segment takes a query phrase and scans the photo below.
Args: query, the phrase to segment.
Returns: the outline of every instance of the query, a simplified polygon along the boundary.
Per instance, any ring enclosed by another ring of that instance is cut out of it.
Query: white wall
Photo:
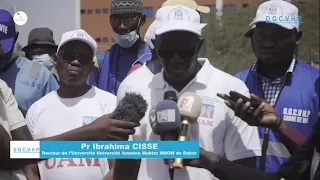
[[[30,31],[34,28],[41,27],[47,27],[53,30],[54,37],[56,44],[60,43],[61,34],[67,31],[76,29],[80,28],[80,0],[0,0],[0,8],[9,11],[13,14],[18,11],[23,11],[28,15],[28,20],[26,24],[22,26],[15,25],[20,34],[18,39],[18,43],[19,43],[24,47],[27,43],[28,36]]]

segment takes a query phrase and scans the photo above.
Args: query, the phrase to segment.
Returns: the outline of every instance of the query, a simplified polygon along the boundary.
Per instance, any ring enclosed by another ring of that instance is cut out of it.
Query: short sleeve
[[[235,116],[234,112],[230,109],[228,109],[228,125],[226,131],[224,143],[224,147],[227,159],[231,161],[248,158],[252,157],[261,156],[261,147],[257,127],[249,126],[246,122]],[[242,81],[237,87],[235,91],[244,95],[248,97],[250,96],[249,91],[245,84]]]
[[[11,88],[9,88],[5,82],[1,80],[1,91],[5,104],[5,110],[8,120],[9,125],[10,127],[10,131],[17,129],[26,125],[25,119],[24,119],[23,115],[19,109],[18,106],[17,102],[12,92]]]
[[[26,122],[29,130],[34,139],[35,139],[34,134],[34,128],[35,122],[34,124],[35,118],[35,114],[37,107],[36,109],[36,104],[33,104],[29,109],[26,115]]]

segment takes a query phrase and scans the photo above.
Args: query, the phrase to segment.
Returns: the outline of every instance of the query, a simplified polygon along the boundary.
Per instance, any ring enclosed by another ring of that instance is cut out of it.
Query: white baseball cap
[[[194,33],[200,36],[202,35],[202,28],[206,26],[206,24],[202,23],[200,23],[200,17],[199,13],[195,10],[185,6],[181,5],[176,5],[178,6],[165,6],[160,8],[157,12],[155,20],[156,21],[155,28],[155,35],[160,35],[168,32],[175,31],[187,31],[193,33]]]
[[[155,38],[155,34],[154,32],[156,21],[153,21],[148,28],[144,37],[144,41],[149,45],[151,49],[154,49],[154,46],[151,40],[154,40]]]
[[[299,30],[299,25],[301,22],[300,16],[298,16],[298,8],[292,4],[284,0],[271,0],[263,3],[259,6],[256,13],[256,18],[255,16],[254,20],[248,25],[253,27],[254,28],[256,23],[261,22],[273,23],[290,30],[295,28],[298,32]]]
[[[77,30],[69,31],[62,34],[62,35],[59,46],[58,47],[57,52],[59,52],[59,49],[65,44],[71,41],[78,40],[83,42],[89,45],[92,49],[94,54],[96,53],[97,48],[97,44],[95,40],[85,31],[83,29],[79,29]]]

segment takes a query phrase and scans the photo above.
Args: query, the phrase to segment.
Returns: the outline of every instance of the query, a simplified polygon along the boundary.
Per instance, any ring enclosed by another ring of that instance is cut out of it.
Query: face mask
[[[121,47],[126,48],[132,47],[139,38],[139,35],[138,35],[136,30],[133,31],[127,34],[123,35],[115,34],[115,35],[114,39],[116,43],[120,45]]]
[[[46,67],[51,71],[51,70],[53,67],[54,66],[52,58],[47,54],[43,54],[41,55],[35,55],[32,57],[34,62],[36,62],[42,64]]]

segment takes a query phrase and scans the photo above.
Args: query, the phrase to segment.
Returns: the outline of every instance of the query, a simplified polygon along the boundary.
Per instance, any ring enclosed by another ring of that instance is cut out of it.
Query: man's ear
[[[197,50],[200,51],[201,48],[204,42],[204,38],[203,37],[199,37],[199,45]]]
[[[296,45],[299,45],[300,43],[300,41],[302,37],[302,31],[299,31],[296,35]]]
[[[19,36],[19,32],[15,32],[17,33],[14,35],[14,42],[15,44]]]
[[[141,18],[140,26],[143,26],[145,24],[146,20],[146,15],[142,15]]]
[[[58,57],[55,53],[52,57],[53,57],[53,63],[56,68],[57,65]]]

